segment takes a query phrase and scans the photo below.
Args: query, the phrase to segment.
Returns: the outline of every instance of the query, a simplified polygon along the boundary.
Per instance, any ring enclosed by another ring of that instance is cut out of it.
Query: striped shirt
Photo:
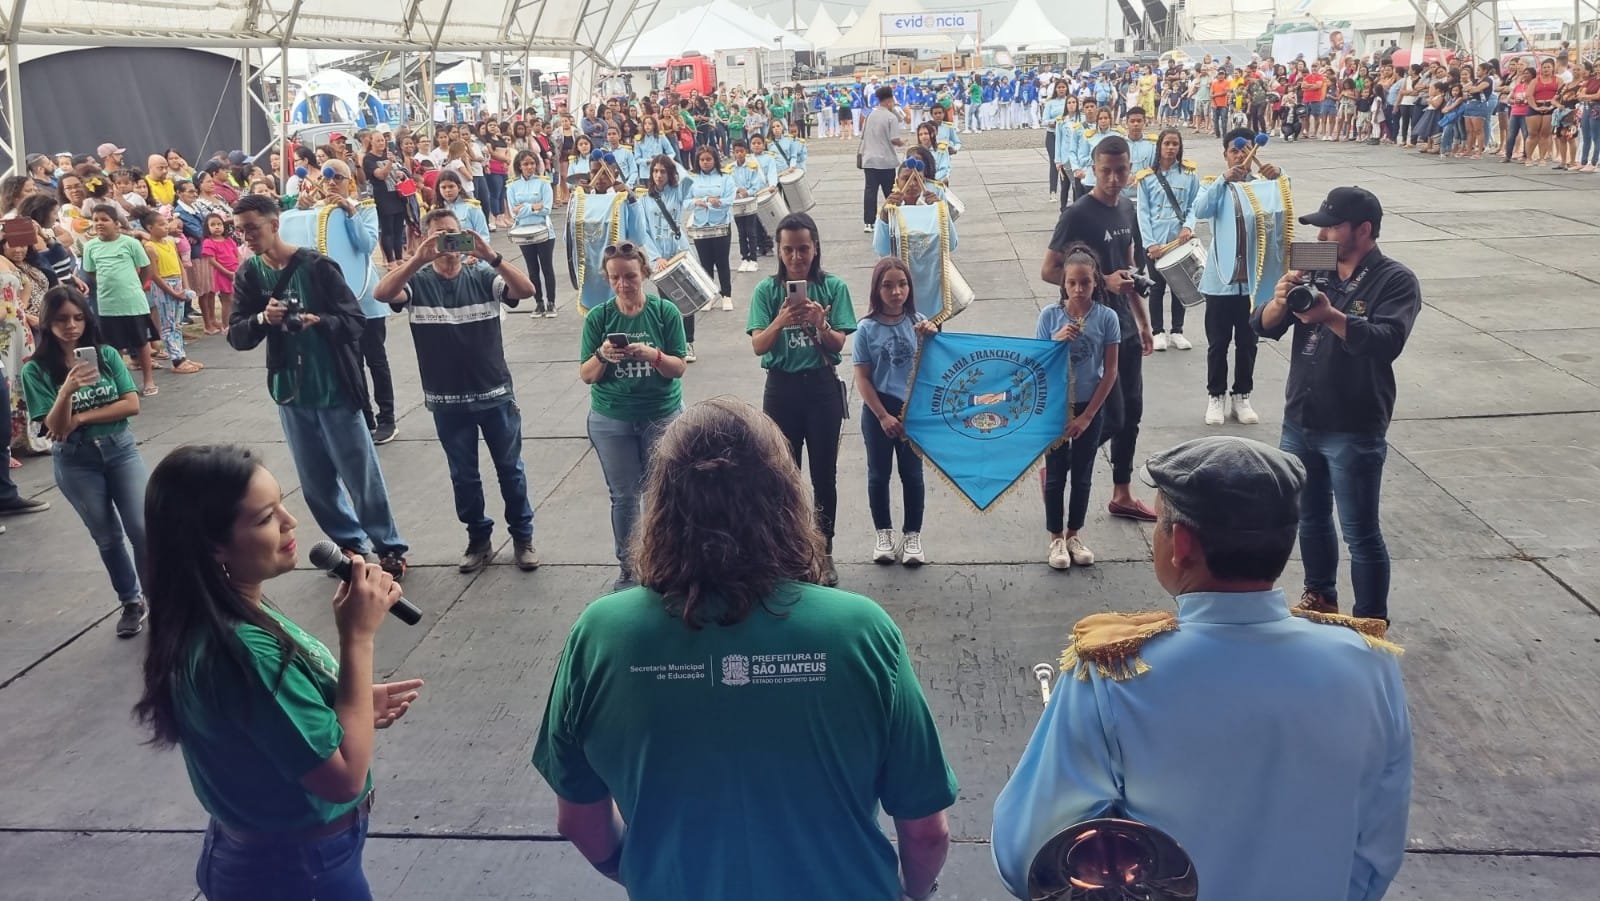
[[[506,285],[493,269],[481,262],[464,260],[460,273],[448,279],[430,265],[419,270],[407,283],[405,295],[410,305],[410,322],[427,409],[481,410],[513,401],[512,382],[504,353],[501,323],[501,304],[516,305],[506,297]]]

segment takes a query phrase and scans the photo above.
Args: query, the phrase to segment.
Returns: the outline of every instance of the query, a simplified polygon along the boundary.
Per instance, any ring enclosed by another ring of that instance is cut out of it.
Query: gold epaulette
[[[480,201],[476,199],[468,198],[470,199],[466,199],[466,203],[471,206],[481,207],[482,205]]]
[[[1201,183],[1204,185],[1208,185],[1214,182],[1219,176],[1213,175],[1209,175],[1201,178]]]
[[[1148,611],[1137,613],[1103,613],[1087,615],[1074,626],[1069,645],[1063,650],[1060,660],[1060,673],[1073,672],[1080,681],[1088,681],[1091,668],[1102,677],[1122,681],[1150,671],[1150,667],[1139,658],[1138,653],[1146,642],[1157,635],[1178,630],[1178,621],[1171,611]]]
[[[949,147],[949,142],[945,142],[941,141],[936,144],[936,150],[943,152],[947,152]]]
[[[1181,160],[1181,165],[1184,171],[1194,173],[1197,169],[1197,165],[1194,161],[1187,159]]]
[[[1085,140],[1092,137],[1098,133],[1096,129],[1092,128],[1085,128],[1083,131],[1083,136]]]
[[[642,185],[634,187],[634,193],[640,196],[648,195],[649,191],[649,187]]]
[[[633,144],[623,144],[619,145],[620,150],[621,149],[627,150],[631,152],[633,148]]]
[[[1147,167],[1140,170],[1133,175],[1133,179],[1136,183],[1154,172],[1154,168]]]
[[[723,174],[732,174],[734,166],[731,163],[724,166],[722,170],[721,170]]]
[[[371,206],[375,206],[375,201],[371,198],[367,198],[362,200],[358,203],[358,207]]]
[[[1361,618],[1338,614],[1321,613],[1299,608],[1290,609],[1292,615],[1320,624],[1341,626],[1357,633],[1370,648],[1381,650],[1396,656],[1401,656],[1405,652],[1402,647],[1386,638],[1388,623],[1382,619],[1374,618]]]
[[[753,170],[759,170],[760,166],[758,161],[752,157],[747,159],[746,167]]]

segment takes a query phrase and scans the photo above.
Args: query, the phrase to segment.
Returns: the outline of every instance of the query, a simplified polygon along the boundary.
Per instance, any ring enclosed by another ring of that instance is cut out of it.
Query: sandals
[[[159,387],[153,384],[144,387],[140,392],[141,395],[145,397],[151,397],[157,395],[159,392]]]
[[[180,374],[191,374],[199,372],[204,369],[204,365],[191,359],[185,359],[173,367],[173,372]]]

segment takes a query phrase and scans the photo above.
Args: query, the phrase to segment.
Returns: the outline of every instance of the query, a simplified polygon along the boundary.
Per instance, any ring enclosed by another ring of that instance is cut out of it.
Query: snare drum
[[[1191,239],[1183,244],[1168,249],[1155,262],[1155,266],[1171,289],[1174,296],[1186,307],[1198,305],[1206,299],[1199,289],[1206,256],[1203,246],[1199,240]]]
[[[790,209],[781,193],[775,188],[769,187],[757,193],[757,216],[769,235],[776,236],[778,225],[790,214]]]
[[[548,225],[527,225],[512,228],[508,233],[511,242],[515,245],[524,245],[541,244],[552,240],[552,231]]]
[[[779,187],[790,212],[807,212],[816,205],[805,178],[805,170],[789,169],[778,176]]]
[[[723,223],[719,225],[697,226],[684,226],[683,231],[686,237],[692,241],[697,240],[712,239],[720,237],[728,237],[731,233],[731,227],[729,223]]]
[[[674,256],[662,270],[655,272],[651,276],[661,296],[671,301],[685,318],[711,304],[718,296],[717,287],[699,264],[694,255],[686,252]]]
[[[757,211],[758,199],[755,195],[735,198],[731,203],[732,213],[735,218],[742,218],[755,215]]]
[[[949,215],[951,221],[957,221],[965,211],[965,205],[955,193],[947,185],[944,189],[944,194],[943,199],[947,206]]]

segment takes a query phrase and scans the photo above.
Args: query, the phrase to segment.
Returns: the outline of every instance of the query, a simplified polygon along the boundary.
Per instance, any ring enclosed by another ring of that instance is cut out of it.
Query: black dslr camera
[[[1148,298],[1150,290],[1153,288],[1154,284],[1153,280],[1144,274],[1136,270],[1129,270],[1129,275],[1133,283],[1135,292],[1140,296]]]
[[[288,333],[299,333],[306,326],[302,317],[303,309],[301,303],[296,299],[291,298],[281,301],[286,308],[281,321],[281,327]]]
[[[1288,265],[1290,269],[1305,272],[1306,278],[1287,292],[1284,303],[1291,313],[1302,314],[1310,310],[1315,304],[1319,292],[1326,292],[1332,283],[1331,273],[1336,270],[1338,245],[1332,242],[1311,241],[1297,242],[1290,244]]]

